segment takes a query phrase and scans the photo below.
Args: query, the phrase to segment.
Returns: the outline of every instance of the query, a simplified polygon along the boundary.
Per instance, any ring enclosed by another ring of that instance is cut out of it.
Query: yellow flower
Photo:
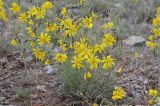
[[[156,42],[148,41],[147,40],[146,45],[152,49],[155,49],[156,48],[158,44]]]
[[[152,31],[155,36],[160,36],[160,28],[154,28]]]
[[[67,15],[68,11],[67,13],[67,8],[65,6],[61,11],[62,16],[63,15]]]
[[[28,17],[26,18],[31,18],[33,16],[37,14],[37,7],[35,6],[31,7],[30,7],[28,12],[27,13]]]
[[[74,56],[72,61],[70,62],[74,63],[72,65],[73,68],[79,69],[83,67],[82,63],[83,59],[83,58],[79,56],[75,57],[77,56]]]
[[[117,71],[118,73],[122,73],[123,70],[121,66]]]
[[[101,45],[95,44],[92,48],[92,52],[95,53],[100,52],[98,53],[102,53],[102,50],[103,52],[105,48]]]
[[[154,103],[154,99],[149,99],[148,102],[149,105],[153,105]]]
[[[89,62],[90,68],[90,69],[97,68],[98,68],[98,64],[100,61],[101,60],[97,59],[97,57],[93,55],[91,55],[87,60],[88,64]]]
[[[93,23],[92,20],[93,22],[92,17],[85,17],[87,18],[83,18],[82,21],[83,24],[85,28],[87,28],[91,29],[93,27]]]
[[[149,39],[150,41],[154,39],[154,36],[152,35],[148,37],[148,41]]]
[[[89,39],[85,36],[87,35],[84,35],[85,37],[80,38],[80,42],[83,43],[84,43]]]
[[[27,33],[30,35],[28,36],[35,37],[35,35],[31,28],[32,27],[26,27]]]
[[[0,8],[3,7],[3,3],[4,4],[2,0],[0,0]]]
[[[44,64],[47,65],[49,64],[49,59],[48,59],[44,61]]]
[[[34,48],[33,51],[33,55],[37,58],[35,59],[42,60],[45,58],[45,52],[38,49],[39,48]]]
[[[115,66],[114,60],[116,59],[113,59],[110,55],[106,57],[103,57],[103,61],[102,59],[103,65],[104,70],[105,69],[109,69],[113,67],[114,64]]]
[[[48,1],[45,1],[42,6],[42,9],[47,10],[53,7],[53,6],[52,2]]]
[[[0,9],[0,19],[5,20],[3,21],[7,21],[8,20],[7,16],[6,11],[2,6]]]
[[[87,73],[87,77],[90,78],[91,78],[92,75],[91,74],[89,70]]]
[[[112,94],[112,98],[113,100],[117,100],[121,99],[125,97],[125,93],[122,87],[115,87],[113,93]]]
[[[87,47],[84,43],[76,42],[75,41],[74,45],[73,49],[74,47],[74,52],[77,53],[82,53],[84,49],[85,50]]]
[[[65,17],[67,18],[63,20],[62,18],[60,21],[60,25],[64,27],[60,29],[66,29],[70,28],[70,27],[72,24],[73,23],[71,19],[69,18],[71,17]]]
[[[47,36],[49,35],[47,33],[43,34],[45,33],[41,33],[37,40],[39,45],[42,46],[47,43],[50,44],[51,36]]]
[[[67,30],[64,31],[64,36],[75,36],[75,35],[77,32],[79,28],[76,24],[70,24],[72,25],[68,26]]]
[[[26,13],[21,13],[19,17],[17,18],[19,19],[21,23],[23,23],[27,21],[27,17]]]
[[[87,59],[88,59],[91,54],[91,50],[90,50],[86,48],[86,49],[83,50],[79,55],[84,58]]]
[[[34,14],[36,17],[36,19],[43,19],[45,15],[45,13],[46,11],[41,8],[36,8],[36,10],[34,10]]]
[[[152,20],[152,25],[155,26],[160,25],[160,17],[158,17]]]
[[[112,28],[113,26],[113,22],[109,22],[109,23],[102,25],[98,28],[102,29],[107,30]]]
[[[96,13],[92,11],[92,12],[91,16],[93,20],[96,20],[98,16],[97,15]]]
[[[16,39],[12,39],[14,40],[11,40],[11,45],[16,46],[17,46],[17,42]]]
[[[46,32],[53,31],[54,31],[58,29],[58,27],[56,23],[52,24],[48,24],[47,22],[46,31]]]
[[[14,13],[16,13],[20,12],[20,6],[15,2],[14,2],[10,5],[13,6],[9,9]]]
[[[84,73],[83,77],[85,81],[86,79],[87,81],[87,73]]]
[[[102,45],[107,46],[108,46],[112,47],[113,45],[116,41],[114,37],[113,37],[111,33],[107,34],[105,34],[103,39],[102,37]]]
[[[61,39],[59,41],[58,39],[59,46],[61,50],[66,51],[67,50],[65,42],[64,44]]]
[[[91,73],[89,71],[86,73],[84,73],[83,78],[84,76],[84,80],[88,80],[86,79],[91,78]]]
[[[69,45],[70,50],[71,49],[73,48],[73,44],[71,42]]]
[[[86,0],[81,0],[79,1],[81,5],[85,4],[86,2]]]
[[[28,22],[29,25],[33,25],[33,20],[31,18]]]
[[[66,54],[58,53],[55,55],[55,59],[57,62],[64,63],[67,59],[67,55]]]
[[[94,101],[93,106],[98,106]]]
[[[152,96],[157,96],[158,92],[158,91],[153,89],[149,89],[149,95]]]
[[[29,41],[29,45],[32,47],[36,44],[32,41]]]

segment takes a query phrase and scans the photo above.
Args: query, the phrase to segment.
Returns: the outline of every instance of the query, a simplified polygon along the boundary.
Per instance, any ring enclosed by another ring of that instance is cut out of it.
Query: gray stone
[[[139,89],[142,90],[144,88],[141,86],[136,84],[134,85],[135,89]]]
[[[6,64],[8,62],[7,58],[4,57],[0,59],[0,63],[2,64]]]
[[[60,48],[58,46],[54,46],[56,47],[53,49],[53,52],[57,53],[60,52]]]
[[[144,75],[140,75],[142,76],[139,76],[138,80],[139,80],[145,84],[149,83],[148,82],[148,80]]]
[[[44,89],[47,87],[44,85],[39,85],[35,87],[37,88],[37,89],[41,91],[46,92],[48,90]]]
[[[72,10],[74,14],[79,14],[79,9],[77,8],[73,8]]]
[[[57,73],[57,69],[54,69],[51,65],[47,65],[49,66],[44,67],[43,72],[46,72],[48,74],[56,74]]]
[[[7,97],[0,97],[0,103],[2,103],[6,98]]]
[[[7,105],[8,106],[9,104],[9,100],[5,100],[5,102],[3,102],[3,105]]]
[[[130,46],[142,46],[146,41],[146,39],[144,37],[140,36],[132,36],[128,38],[124,40],[123,39],[123,43]]]

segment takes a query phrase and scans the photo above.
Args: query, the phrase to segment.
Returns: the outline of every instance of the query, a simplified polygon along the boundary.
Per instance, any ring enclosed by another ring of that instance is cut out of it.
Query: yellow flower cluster
[[[5,9],[4,9],[2,0],[0,0],[0,19],[6,21],[8,19],[7,16]]]
[[[152,32],[154,34],[148,37],[148,41],[146,41],[146,45],[152,49],[154,49],[158,46],[158,42],[160,37],[160,7],[158,7],[156,11],[156,16],[152,21],[152,27],[153,25]]]
[[[159,98],[157,97],[158,95],[158,91],[154,89],[149,89],[148,94],[150,96],[148,102],[148,104],[152,105],[156,103],[156,101],[157,103],[156,98]]]
[[[115,64],[115,60],[112,54],[112,48],[117,41],[112,33],[113,22],[107,22],[107,24],[100,25],[98,28],[94,28],[94,22],[97,22],[98,17],[93,11],[91,14],[81,18],[74,17],[75,19],[70,15],[66,7],[63,7],[60,11],[59,16],[49,19],[47,16],[47,11],[51,11],[50,9],[54,7],[51,1],[45,1],[42,5],[29,7],[29,9],[25,11],[15,2],[12,3],[10,9],[15,16],[17,16],[18,20],[21,24],[25,26],[24,28],[25,32],[25,37],[27,37],[27,43],[31,49],[33,55],[37,60],[42,62],[46,65],[50,64],[50,62],[54,62],[61,63],[58,65],[62,65],[69,61],[71,68],[78,71],[82,71],[82,79],[87,82],[92,79],[94,75],[93,72],[97,70],[112,70]],[[114,100],[123,99],[121,98],[125,97],[124,91],[121,87],[115,87],[112,98]],[[91,36],[86,32],[90,32],[93,30],[104,30],[105,32],[99,38],[99,42],[93,41]],[[11,43],[13,46],[17,46],[19,42],[15,41],[17,40],[12,38]],[[51,49],[56,46],[60,49],[58,52],[54,53]],[[86,0],[80,0],[80,5],[85,4]],[[122,72],[122,69],[119,69],[119,73]]]
[[[115,60],[111,55],[105,56],[105,51],[110,50],[116,41],[113,35],[112,34],[110,29],[113,27],[113,23],[111,22],[108,23],[99,27],[98,29],[105,30],[110,30],[110,31],[104,35],[101,39],[100,43],[89,43],[89,36],[87,35],[86,34],[86,30],[92,30],[95,22],[97,18],[97,15],[93,12],[89,15],[83,18],[73,19],[70,16],[66,7],[62,8],[60,12],[60,16],[56,17],[51,21],[47,21],[43,22],[42,19],[44,19],[45,21],[47,11],[53,7],[53,3],[49,1],[45,1],[41,6],[34,6],[30,7],[27,11],[22,11],[21,7],[15,2],[12,3],[10,9],[13,13],[18,15],[19,22],[25,25],[26,34],[29,35],[27,40],[33,52],[33,54],[37,60],[43,61],[46,66],[50,62],[55,60],[56,61],[60,63],[64,63],[67,59],[71,59],[70,61],[72,65],[71,65],[74,69],[78,70],[82,70],[83,68],[87,68],[84,70],[90,70],[88,71],[84,71],[84,76],[82,77],[86,80],[89,79],[92,75],[92,70],[95,70],[102,66],[104,70],[112,69],[115,64],[114,62]],[[62,53],[58,53],[51,55],[54,56],[53,60],[47,58],[49,54],[46,50],[47,48],[51,47],[52,43],[52,41],[55,37],[57,39],[58,46],[60,49]],[[17,45],[16,39],[13,39],[11,42],[12,45],[15,46]],[[85,4],[86,0],[80,0],[80,4]],[[57,37],[52,36],[50,35],[54,32],[59,36],[55,36]],[[81,31],[85,32],[83,36],[77,35],[82,32]],[[40,26],[43,26],[43,30],[39,30]],[[68,51],[73,52],[71,56]]]
[[[95,28],[94,25],[98,18],[97,14],[93,12],[89,15],[82,17],[75,17],[70,14],[67,7],[63,7],[58,15],[50,18],[47,13],[52,12],[51,10],[54,6],[52,2],[46,0],[39,6],[33,5],[27,9],[23,9],[18,2],[12,2],[9,9],[10,13],[14,15],[18,21],[23,26],[25,38],[26,44],[31,49],[32,53],[36,60],[43,62],[45,66],[51,63],[49,62],[55,62],[60,64],[58,65],[63,65],[68,62],[70,67],[71,68],[78,71],[81,71],[83,75],[81,77],[84,82],[88,82],[91,81],[94,75],[93,72],[96,72],[100,70],[112,70],[116,64],[115,65],[115,60],[112,54],[112,47],[116,44],[116,40],[113,34],[112,35],[112,30],[114,26],[114,22],[107,22]],[[146,41],[146,45],[152,49],[154,49],[158,46],[158,42],[160,37],[160,7],[158,7],[156,11],[156,16],[152,22],[153,29],[152,30],[152,35],[148,37],[148,41]],[[112,100],[119,100],[125,97],[125,90],[121,87],[115,87],[112,93]],[[158,95],[158,91],[151,88],[147,94],[151,97],[148,101],[149,104],[155,104],[155,99]],[[2,0],[0,0],[0,19],[5,21],[9,18],[3,6]],[[15,46],[19,45],[21,39],[18,35],[10,41],[11,45]],[[102,31],[102,35],[98,37],[98,43],[96,40],[92,40],[94,37],[94,30]],[[57,46],[60,50],[56,53],[51,49]],[[83,5],[88,1],[84,0],[79,0],[80,5]],[[121,66],[117,70],[118,74],[122,73],[123,69]],[[139,56],[138,52],[135,52],[134,57],[137,60]],[[95,102],[92,106],[98,106]],[[141,0],[132,0],[137,2]]]
[[[48,23],[48,21],[45,27],[45,30],[41,32],[39,32],[40,20],[45,18],[46,12],[53,7],[53,3],[49,1],[45,1],[40,7],[36,6],[28,7],[30,8],[26,11],[22,11],[22,10],[19,4],[15,2],[11,3],[10,11],[16,15],[20,23],[24,24],[25,25],[26,35],[29,35],[27,40],[29,45],[32,48],[33,54],[36,58],[37,60],[44,61],[44,64],[48,65],[50,61],[46,57],[46,53],[41,47],[48,45],[48,48],[51,44],[51,37],[48,33],[52,31],[54,31],[58,29],[58,26],[54,23]],[[17,46],[18,44],[16,39],[12,39],[11,42],[11,43],[13,46]],[[0,7],[3,8],[3,4],[2,0],[0,0]],[[5,17],[4,19],[6,19]]]
[[[109,23],[101,25],[100,28],[100,29],[104,29],[107,30],[113,28],[113,22],[109,22]]]

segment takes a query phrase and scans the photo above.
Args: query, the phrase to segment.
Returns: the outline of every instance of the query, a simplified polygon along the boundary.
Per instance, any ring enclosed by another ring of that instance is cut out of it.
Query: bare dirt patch
[[[20,60],[19,59],[20,54],[18,53],[8,53],[4,55],[1,55],[0,64],[0,105],[9,106],[7,105],[18,106],[65,106],[69,103],[66,102],[66,98],[64,97],[59,93],[58,92],[56,79],[55,75],[49,75],[41,73],[42,68],[41,64],[39,64],[33,61],[27,63]]]

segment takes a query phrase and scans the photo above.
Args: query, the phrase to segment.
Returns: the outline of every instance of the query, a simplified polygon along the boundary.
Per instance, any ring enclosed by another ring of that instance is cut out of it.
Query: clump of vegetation
[[[32,91],[28,88],[21,88],[16,91],[17,98],[27,98],[31,92]]]

